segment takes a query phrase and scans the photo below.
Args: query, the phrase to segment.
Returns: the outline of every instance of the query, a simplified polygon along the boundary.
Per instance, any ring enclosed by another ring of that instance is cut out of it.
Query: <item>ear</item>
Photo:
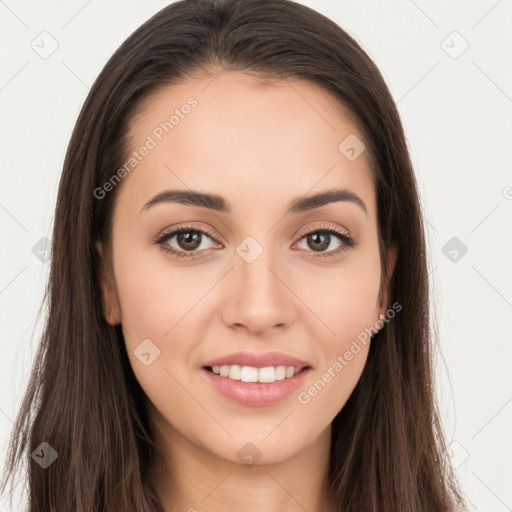
[[[392,275],[393,275],[396,263],[397,257],[397,247],[396,245],[392,245],[388,250],[388,257],[387,270],[388,280],[391,280]]]
[[[387,271],[388,281],[385,285],[382,299],[380,305],[381,309],[380,314],[385,314],[387,308],[389,303],[389,283],[394,272],[395,267],[397,258],[397,245],[393,245],[388,248],[387,259]]]
[[[120,323],[120,309],[116,291],[113,282],[113,276],[111,276],[105,257],[103,244],[100,241],[96,242],[96,247],[100,258],[99,260],[100,274],[99,278],[103,304],[103,314],[108,324],[114,326]]]

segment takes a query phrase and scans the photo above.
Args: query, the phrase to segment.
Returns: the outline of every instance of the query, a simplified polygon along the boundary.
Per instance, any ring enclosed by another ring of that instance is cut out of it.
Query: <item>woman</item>
[[[465,505],[447,456],[434,395],[427,268],[421,211],[414,175],[397,109],[379,71],[359,45],[337,25],[311,9],[288,0],[186,0],[165,7],[133,33],[112,56],[94,84],[80,114],[67,151],[56,208],[48,297],[49,314],[31,381],[12,435],[8,471],[11,478],[23,457],[28,457],[30,511],[312,510],[393,512],[450,511]]]

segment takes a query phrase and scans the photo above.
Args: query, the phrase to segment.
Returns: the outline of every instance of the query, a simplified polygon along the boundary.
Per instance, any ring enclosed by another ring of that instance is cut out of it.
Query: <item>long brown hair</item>
[[[146,413],[146,396],[134,376],[126,353],[121,326],[112,327],[105,321],[99,283],[102,267],[95,243],[100,239],[108,248],[116,189],[100,200],[95,193],[128,158],[127,130],[141,101],[158,88],[201,74],[214,74],[223,70],[250,72],[261,79],[303,79],[315,83],[334,96],[364,136],[365,143],[373,161],[372,170],[377,199],[379,242],[383,273],[381,288],[389,290],[389,303],[398,302],[404,309],[374,337],[362,376],[346,404],[333,421],[328,486],[340,511],[363,512],[447,512],[465,504],[447,456],[433,385],[434,336],[430,324],[428,271],[422,217],[415,178],[398,112],[379,70],[355,40],[330,19],[307,7],[289,0],[183,0],[167,6],[134,31],[112,56],[93,85],[81,111],[68,146],[59,187],[53,233],[51,270],[43,302],[49,301],[48,315],[28,387],[10,439],[5,486],[22,464],[27,471],[30,512],[162,511],[149,482],[147,473],[158,447],[152,441]],[[31,455],[36,450],[47,449],[46,442],[59,454],[57,460],[44,470]],[[391,280],[386,274],[386,248],[394,243],[399,253]]]

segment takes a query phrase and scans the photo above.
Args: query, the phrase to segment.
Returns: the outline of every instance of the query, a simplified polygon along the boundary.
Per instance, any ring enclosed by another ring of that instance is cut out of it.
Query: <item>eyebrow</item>
[[[225,213],[231,213],[232,208],[229,202],[219,195],[190,190],[167,190],[158,194],[145,204],[141,211],[141,213],[155,205],[163,203],[172,202],[187,205],[202,207]],[[351,202],[359,206],[368,215],[367,207],[361,198],[356,194],[350,190],[341,188],[342,189],[333,189],[312,195],[299,197],[292,200],[289,205],[286,213],[299,213],[312,210],[334,202],[344,201]]]

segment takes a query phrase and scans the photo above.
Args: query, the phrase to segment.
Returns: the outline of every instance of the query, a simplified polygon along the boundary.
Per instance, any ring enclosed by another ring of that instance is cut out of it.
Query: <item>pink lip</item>
[[[292,366],[302,368],[309,366],[309,363],[286,354],[274,351],[259,354],[247,352],[240,352],[234,353],[205,362],[204,366],[238,365],[243,366],[248,366],[260,368],[272,366]]]
[[[210,381],[216,389],[218,391],[227,398],[242,405],[253,406],[261,406],[270,405],[280,401],[292,393],[303,383],[305,378],[311,370],[309,366],[292,377],[270,383],[266,383],[252,382],[248,383],[231,379],[226,377],[222,377],[204,368],[200,370]]]

